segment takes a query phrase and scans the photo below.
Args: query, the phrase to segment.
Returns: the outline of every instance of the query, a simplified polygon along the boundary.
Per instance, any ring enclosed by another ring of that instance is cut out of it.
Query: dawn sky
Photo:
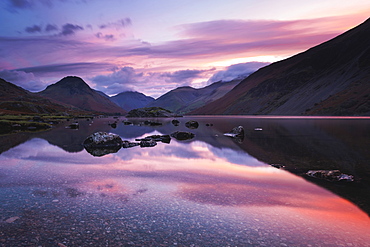
[[[312,0],[303,2],[294,0],[177,0],[134,0],[2,0],[0,4],[0,77],[31,91],[39,91],[69,75],[80,76],[93,88],[112,96],[123,91],[138,91],[150,96],[157,97],[179,86],[202,87],[218,80],[228,80],[251,72],[266,64],[291,56],[330,39],[359,24],[369,18],[370,4],[368,0],[339,1],[335,0]]]

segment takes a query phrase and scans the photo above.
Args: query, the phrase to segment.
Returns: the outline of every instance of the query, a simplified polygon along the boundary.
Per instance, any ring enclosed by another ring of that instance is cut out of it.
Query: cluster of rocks
[[[122,140],[120,136],[116,134],[104,132],[98,132],[94,133],[86,138],[83,145],[87,152],[94,156],[103,156],[110,153],[115,153],[122,148],[129,148],[137,146],[143,147],[153,147],[157,145],[157,142],[161,142],[169,144],[171,140],[171,136],[178,140],[184,140],[191,139],[195,136],[193,133],[176,131],[170,135],[154,135],[148,136],[144,138],[137,139],[133,142],[126,140]]]
[[[148,107],[146,108],[141,108],[130,110],[126,116],[126,117],[133,118],[139,118],[158,117],[173,117],[176,115],[170,111],[160,107]]]

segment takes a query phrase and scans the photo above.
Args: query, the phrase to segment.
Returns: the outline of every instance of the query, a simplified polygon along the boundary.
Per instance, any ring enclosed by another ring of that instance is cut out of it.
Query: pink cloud
[[[195,23],[177,26],[179,39],[161,43],[149,43],[136,39],[126,38],[122,40],[114,34],[95,33],[75,24],[64,25],[62,29],[51,29],[66,35],[30,37],[0,37],[0,42],[2,49],[2,55],[0,63],[3,69],[12,70],[20,70],[32,73],[41,77],[46,76],[50,78],[63,77],[69,72],[77,71],[79,76],[88,75],[91,79],[100,75],[109,76],[109,82],[113,79],[111,74],[114,67],[121,68],[129,66],[135,69],[135,79],[133,84],[118,82],[109,86],[111,92],[117,93],[119,89],[128,89],[140,91],[149,90],[158,96],[160,91],[190,84],[192,80],[202,78],[206,81],[212,76],[211,72],[190,75],[192,71],[209,70],[209,67],[198,68],[204,64],[236,58],[263,56],[290,56],[330,39],[352,27],[359,24],[357,19],[349,16],[304,20],[287,21],[265,20],[257,21],[235,20],[223,20]],[[130,25],[130,21],[107,23],[104,29],[113,28],[117,25]],[[38,29],[31,25],[32,31]],[[151,86],[145,84],[150,82]],[[107,40],[111,42],[101,42]],[[185,75],[185,79],[180,78]],[[141,73],[145,74],[138,77]],[[205,78],[206,74],[210,77]]]
[[[39,37],[17,38],[0,38],[0,42],[4,48],[4,58],[15,59],[18,55],[23,57],[30,63],[20,65],[15,62],[13,68],[24,67],[53,63],[57,58],[59,63],[71,63],[85,61],[117,60],[129,62],[136,57],[159,59],[165,59],[162,64],[170,57],[176,60],[191,59],[192,64],[195,61],[204,61],[209,62],[229,58],[245,56],[282,55],[289,56],[302,51],[336,36],[344,31],[338,29],[338,24],[343,24],[343,20],[338,17],[320,19],[288,21],[265,21],[223,20],[189,24],[181,26],[180,39],[162,43],[152,44],[144,43],[139,40],[130,40],[120,41],[120,45],[98,42],[94,44],[92,40],[84,41],[73,39],[66,39],[62,37]],[[62,30],[66,35],[81,31],[82,27],[70,24]],[[98,33],[90,35],[110,40],[116,37]]]

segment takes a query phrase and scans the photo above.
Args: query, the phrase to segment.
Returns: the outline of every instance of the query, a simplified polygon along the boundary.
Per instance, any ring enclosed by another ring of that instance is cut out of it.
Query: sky
[[[369,18],[370,4],[368,0],[339,1],[335,0],[313,0],[307,1],[283,0],[143,0],[3,0],[0,3],[0,77],[33,92],[41,91],[48,85],[55,83],[66,76],[79,76],[93,88],[112,96],[124,91],[137,91],[156,98],[171,90],[182,86],[203,87],[217,81],[227,81],[240,76],[245,76],[270,63],[287,58],[328,40],[360,24]]]

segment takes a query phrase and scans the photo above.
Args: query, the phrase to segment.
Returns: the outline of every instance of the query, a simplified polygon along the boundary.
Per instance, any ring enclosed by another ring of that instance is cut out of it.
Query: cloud
[[[210,60],[240,57],[263,56],[289,56],[303,50],[311,47],[334,37],[340,33],[337,27],[343,19],[331,17],[333,18],[326,18],[305,20],[283,21],[270,21],[264,20],[256,21],[234,20],[223,20],[195,23],[178,26],[179,34],[181,39],[170,41],[164,43],[132,48],[124,50],[122,55],[131,56],[147,56],[151,58],[170,58],[185,59]],[[325,28],[321,27],[323,22],[326,24]]]
[[[205,81],[209,76],[209,74],[213,72],[214,68],[206,70],[181,70],[169,72],[154,72],[149,69],[142,69],[136,70],[132,67],[127,66],[106,75],[99,75],[90,79],[95,85],[96,89],[104,92],[109,95],[117,94],[126,91],[139,91],[144,93],[153,97],[161,96],[165,92],[178,87],[187,86],[191,85],[192,81],[195,79],[204,78]]]
[[[57,1],[53,0],[4,0],[6,1],[8,6],[7,10],[11,12],[17,12],[18,9],[31,9],[38,5],[47,6],[45,7],[51,8],[55,5],[53,3]],[[73,0],[73,3],[85,3],[89,1],[90,0]],[[59,0],[59,2],[63,3],[68,2],[72,2],[72,0]]]
[[[108,70],[112,69],[114,65],[107,63],[72,63],[68,64],[59,64],[39,66],[23,68],[19,68],[15,70],[0,70],[0,77],[23,88],[33,92],[37,92],[43,90],[48,84],[39,78],[48,78],[52,80],[56,81],[66,76],[73,75],[81,76],[82,77],[86,77],[92,73],[101,73]]]
[[[72,74],[81,73],[98,72],[105,71],[114,67],[115,66],[109,63],[99,63],[85,62],[81,62],[79,63],[57,64],[39,66],[23,68],[18,68],[17,71],[22,71],[28,73],[32,73],[39,76],[48,75],[56,73],[70,73]]]
[[[108,75],[99,75],[92,78],[91,81],[96,84],[96,89],[104,92],[108,94],[116,94],[125,91],[133,91],[133,85],[137,84],[138,79],[144,75],[141,73],[136,73],[134,68],[126,66],[117,71],[115,71]]]
[[[27,33],[48,33],[56,31],[60,30],[59,29],[57,25],[49,24],[48,23],[44,29],[41,25],[35,25],[24,28]],[[84,28],[78,25],[74,25],[72,24],[68,23],[62,26],[62,30],[59,34],[59,35],[64,36],[72,35],[75,34],[76,31],[84,30]]]
[[[27,33],[33,33],[38,32],[40,33],[42,29],[41,30],[41,26],[37,25],[33,25],[32,27],[26,27],[25,30]]]
[[[203,78],[205,77],[204,74],[215,70],[213,67],[212,69],[206,70],[200,70],[192,69],[194,70],[189,69],[185,70],[180,70],[173,72],[168,72],[160,73],[160,77],[164,78],[167,80],[165,81],[171,82],[180,83],[184,85],[186,84],[190,84],[191,81],[198,78]]]
[[[121,19],[115,22],[111,22],[104,24],[99,25],[99,28],[102,29],[110,28],[121,29],[126,27],[132,24],[132,22],[130,18],[123,18],[125,19]]]
[[[78,25],[75,25],[68,23],[62,26],[62,30],[60,34],[60,35],[65,36],[71,35],[75,34],[76,31],[84,30],[84,28]]]
[[[58,27],[56,25],[48,24],[45,29],[46,33],[47,32],[57,31],[58,29]]]
[[[47,59],[51,64],[56,58],[64,61],[77,62],[77,58],[92,61],[112,60],[124,62],[141,61],[146,64],[148,60],[155,61],[161,59],[160,64],[167,63],[171,58],[171,64],[183,64],[190,61],[194,63],[207,63],[237,58],[272,55],[277,56],[289,56],[301,51],[335,36],[339,32],[336,26],[334,31],[330,27],[327,32],[319,28],[316,29],[312,26],[319,26],[319,20],[285,21],[235,21],[225,20],[190,24],[181,26],[182,39],[161,43],[145,44],[139,40],[127,40],[119,45],[109,45],[88,41],[84,42],[80,40],[61,40],[57,37],[29,38],[25,39],[19,38],[0,38],[2,44],[8,45],[9,49],[3,48],[2,57],[14,62],[15,51],[31,56],[33,61],[36,57],[42,57],[45,61],[40,64],[45,64]],[[70,36],[76,32],[83,30],[83,27],[69,23],[64,25],[59,36]],[[100,33],[96,36],[110,41],[117,37],[110,34]],[[336,21],[327,21],[328,25]],[[50,56],[41,56],[46,53]],[[9,45],[4,42],[11,41]],[[55,49],[59,46],[63,49]]]
[[[33,73],[29,73],[22,71],[2,70],[0,70],[0,78],[2,78],[7,81],[17,85],[25,89],[30,91],[35,92],[43,90],[46,86],[47,85],[40,80],[40,79],[36,78],[34,74]]]
[[[225,70],[219,71],[212,76],[209,80],[209,82],[226,81],[230,81],[237,78],[244,78],[246,77],[260,68],[265,66],[269,64],[270,63],[254,62],[246,62],[248,63],[233,64],[235,65],[228,66]]]
[[[8,0],[8,3],[11,8],[15,8],[24,9],[31,8],[33,6],[34,2],[33,0]]]
[[[115,39],[114,35],[113,34],[105,35],[104,35],[100,32],[98,32],[95,36],[100,39],[103,39],[107,41],[114,41]]]

